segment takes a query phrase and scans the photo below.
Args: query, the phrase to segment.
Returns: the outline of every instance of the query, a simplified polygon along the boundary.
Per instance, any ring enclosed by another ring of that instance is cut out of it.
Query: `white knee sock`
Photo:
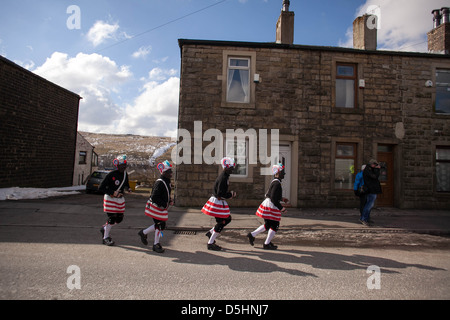
[[[161,231],[159,229],[155,229],[154,244],[155,245],[159,243],[160,241]]]
[[[212,233],[212,234],[208,242],[208,244],[213,244],[215,240],[215,239],[221,234],[213,230]]]
[[[107,223],[106,225],[105,223],[104,230],[104,235],[103,239],[105,239],[109,237],[110,236],[110,232],[112,227],[112,225],[111,225]]]
[[[266,245],[270,244],[271,240],[272,240],[276,233],[274,230],[270,229],[269,229],[267,237],[264,243]]]
[[[257,228],[257,229],[252,232],[251,233],[252,236],[254,237],[262,232],[264,232],[266,230],[265,225],[261,225],[261,226]]]
[[[147,228],[148,229],[143,230],[143,233],[146,235],[151,232],[155,231],[155,225],[153,225]]]

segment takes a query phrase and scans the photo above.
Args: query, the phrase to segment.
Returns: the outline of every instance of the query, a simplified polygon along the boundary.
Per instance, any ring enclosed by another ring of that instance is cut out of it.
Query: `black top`
[[[232,196],[231,192],[228,192],[229,178],[230,175],[228,174],[224,171],[222,171],[220,175],[218,177],[215,182],[213,191],[213,195],[220,200],[221,199],[228,199],[232,197]]]
[[[363,172],[364,186],[366,193],[375,194],[381,194],[382,192],[380,183],[378,179],[378,178],[380,174],[380,169],[378,168],[373,168],[368,164],[364,170]]]
[[[282,199],[282,187],[280,179],[276,179],[271,182],[269,189],[266,195],[266,198],[270,198],[271,202],[281,211],[283,207],[280,202]]]
[[[108,174],[102,182],[99,187],[99,191],[105,193],[103,194],[113,195],[114,193],[118,188],[121,184],[120,192],[123,193],[125,188],[129,189],[130,188],[128,180],[128,175],[126,176],[125,181],[122,185],[123,178],[124,179],[125,172],[121,173],[118,169],[109,173]]]
[[[160,207],[165,208],[167,207],[170,200],[170,195],[171,190],[170,179],[162,176],[159,177],[165,182],[167,186],[167,189],[162,181],[159,180],[155,181],[152,191],[151,198],[150,196],[152,203],[153,203]],[[169,194],[167,192],[168,188]]]

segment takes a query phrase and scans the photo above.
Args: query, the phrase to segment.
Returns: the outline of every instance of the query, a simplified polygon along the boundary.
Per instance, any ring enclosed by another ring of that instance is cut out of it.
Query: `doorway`
[[[378,150],[377,159],[381,167],[380,172],[379,180],[382,188],[382,194],[377,195],[377,206],[384,207],[394,207],[394,145],[378,145]]]

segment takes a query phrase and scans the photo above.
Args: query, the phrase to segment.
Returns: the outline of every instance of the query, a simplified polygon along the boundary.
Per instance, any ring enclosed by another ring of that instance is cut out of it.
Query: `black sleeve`
[[[112,177],[114,173],[114,171],[113,171],[109,173],[108,174],[102,182],[99,187],[99,191],[105,194],[112,195],[114,194],[115,190],[113,190],[110,186],[112,182]]]

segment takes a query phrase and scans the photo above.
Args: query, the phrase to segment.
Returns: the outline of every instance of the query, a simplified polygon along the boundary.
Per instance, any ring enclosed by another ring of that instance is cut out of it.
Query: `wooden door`
[[[394,207],[394,162],[392,148],[384,148],[388,146],[383,147],[380,152],[380,146],[378,153],[378,160],[381,166],[379,179],[382,190],[382,194],[377,195],[376,205],[382,207]]]

